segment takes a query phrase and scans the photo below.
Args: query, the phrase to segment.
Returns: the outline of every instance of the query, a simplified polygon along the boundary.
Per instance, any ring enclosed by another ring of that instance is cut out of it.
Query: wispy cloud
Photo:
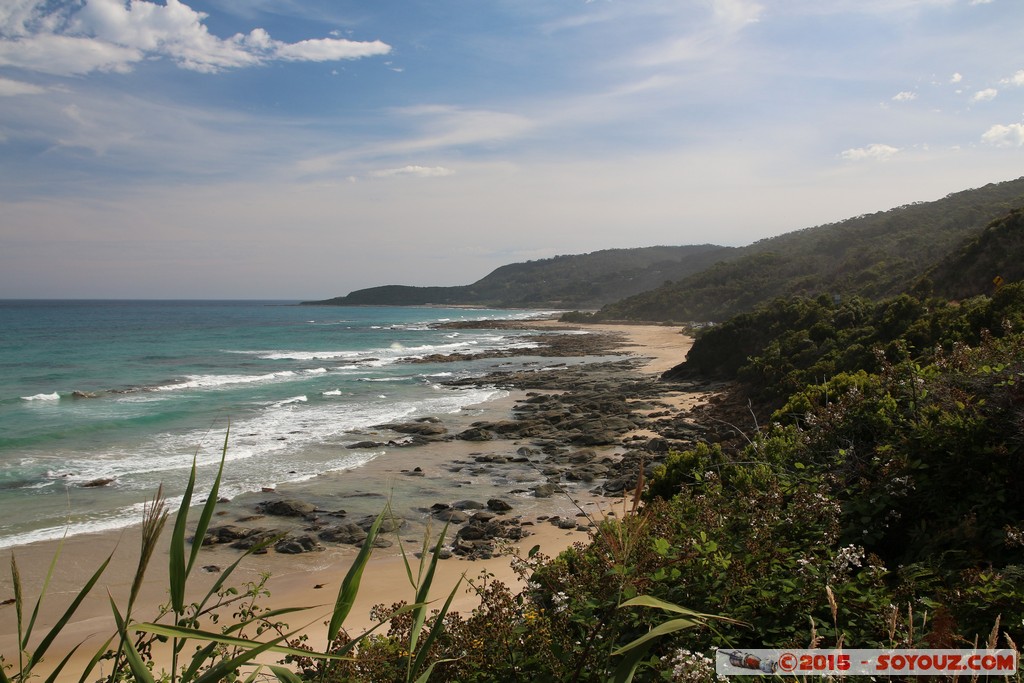
[[[900,151],[898,148],[888,145],[875,143],[859,148],[852,148],[844,151],[839,155],[845,160],[854,162],[865,161],[886,161],[890,159]]]
[[[900,102],[906,102],[915,100],[917,97],[916,93],[909,91],[901,91],[891,98],[893,101]]]
[[[439,166],[429,167],[414,165],[408,165],[403,167],[373,171],[370,174],[371,177],[382,178],[401,176],[409,176],[423,178],[443,177],[454,175],[455,171],[448,168]]]
[[[206,15],[177,0],[166,0],[166,4],[135,0],[129,4],[118,0],[87,0],[82,4],[54,5],[44,0],[21,0],[0,13],[0,65],[59,75],[79,75],[97,71],[127,72],[143,59],[166,58],[189,70],[208,73],[277,61],[333,61],[387,54],[391,47],[380,41],[355,41],[337,38],[312,39],[289,43],[275,40],[262,28],[224,38],[213,35],[205,24]]]
[[[523,115],[487,109],[473,109],[454,106],[433,104],[396,108],[387,113],[388,123],[400,131],[383,140],[368,140],[357,146],[346,146],[341,149],[306,156],[295,163],[293,170],[300,175],[310,176],[333,175],[339,173],[377,175],[378,171],[359,170],[373,167],[382,161],[406,158],[458,149],[464,152],[508,143],[537,129],[539,122]],[[413,165],[404,168],[428,169],[433,167]]]
[[[759,21],[765,8],[760,4],[749,0],[713,0],[712,4],[715,17],[718,21],[732,28],[740,28]]]
[[[46,89],[37,85],[20,81],[0,77],[0,96],[36,95],[45,93]]]
[[[765,11],[763,6],[751,0],[710,0],[711,13],[705,15],[682,13],[674,17],[666,17],[665,25],[676,30],[669,30],[669,36],[642,49],[635,61],[640,66],[655,66],[686,62],[711,60],[736,40],[737,36],[750,25],[758,23]]]

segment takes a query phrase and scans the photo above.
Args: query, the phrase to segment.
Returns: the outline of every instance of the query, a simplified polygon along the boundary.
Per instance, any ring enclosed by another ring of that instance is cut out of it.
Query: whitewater
[[[310,307],[275,301],[71,301],[0,301],[0,510],[0,548],[70,535],[121,528],[138,522],[143,507],[161,484],[172,503],[179,497],[195,460],[202,482],[211,480],[227,439],[225,479],[220,494],[229,497],[361,466],[384,453],[345,448],[362,439],[374,425],[428,415],[451,414],[505,395],[495,387],[453,388],[441,383],[448,379],[481,375],[501,366],[531,362],[530,356],[498,360],[481,357],[488,351],[514,348],[527,350],[534,344],[520,331],[437,328],[434,323],[542,317],[552,312],[434,308]],[[412,364],[412,360],[453,353],[468,354],[469,360]]]

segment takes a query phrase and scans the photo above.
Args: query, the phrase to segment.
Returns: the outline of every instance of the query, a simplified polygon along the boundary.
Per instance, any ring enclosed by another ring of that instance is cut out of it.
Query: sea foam
[[[21,397],[22,400],[31,401],[49,401],[60,400],[60,395],[56,392],[52,392],[54,393],[44,394],[42,393],[30,396]]]

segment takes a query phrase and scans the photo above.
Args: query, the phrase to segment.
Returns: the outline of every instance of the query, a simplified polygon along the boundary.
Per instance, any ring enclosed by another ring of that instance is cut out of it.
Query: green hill
[[[1024,178],[950,194],[937,201],[916,203],[764,239],[740,249],[709,245],[604,250],[582,255],[569,255],[502,266],[474,284],[450,287],[384,286],[358,290],[345,296],[303,303],[318,305],[468,305],[530,308],[599,309],[595,320],[647,320],[704,321],[723,320],[774,299],[795,296],[863,297],[875,300],[905,292],[961,298],[991,291],[993,278],[998,275],[1008,282],[1024,279],[1024,233],[1020,208],[1024,206]]]
[[[935,295],[951,299],[962,299],[992,291],[996,285],[996,277],[1006,283],[1024,280],[1024,209],[1014,209],[1008,214],[992,222],[978,235],[969,239],[930,270],[917,286],[924,294],[931,290]]]
[[[1024,205],[1024,178],[952,194],[935,202],[918,203],[765,239],[731,253],[731,258],[703,271],[601,308],[596,319],[703,321],[722,320],[781,296],[857,295],[875,299],[910,290],[926,271],[945,259],[968,240],[978,240],[978,245],[961,247],[967,260],[983,252],[988,255],[977,263],[978,272],[969,286],[966,279],[962,284],[975,295],[1001,271],[1006,280],[1019,278],[1013,266],[1020,267],[1019,228],[1009,227],[983,234],[987,224]],[[932,280],[952,283],[954,277],[969,277],[961,262],[952,261],[935,271]],[[1020,215],[1011,224],[1020,226]]]
[[[642,248],[604,250],[581,255],[568,255],[502,266],[473,284],[449,287],[423,287],[391,285],[358,290],[345,296],[319,301],[302,302],[311,305],[475,305],[501,307],[552,308],[596,308],[622,298],[657,287],[667,280],[677,279],[703,270],[717,261],[730,258],[735,249],[713,245],[659,246]]]

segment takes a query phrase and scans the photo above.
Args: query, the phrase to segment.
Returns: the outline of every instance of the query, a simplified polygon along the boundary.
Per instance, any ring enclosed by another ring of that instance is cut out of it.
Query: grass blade
[[[33,630],[41,605],[42,599],[49,585],[56,567],[57,561],[63,546],[64,539],[62,538],[52,558],[38,598],[36,602],[25,633],[25,640],[23,644],[23,648],[27,646],[27,643]],[[21,614],[19,610],[19,625],[21,622]],[[12,552],[12,562],[15,559]]]
[[[412,564],[408,557],[403,544],[399,544],[399,549],[403,559],[403,563],[410,585],[414,591],[417,589],[419,580],[422,576],[424,563],[426,557],[429,550],[429,524],[424,535],[422,546],[418,563],[418,568],[415,578],[413,575],[412,568]]]
[[[181,681],[189,681],[193,679],[203,665],[210,660],[219,643],[211,642],[201,649],[197,649],[196,653],[192,657],[190,666],[181,673]]]
[[[690,616],[695,618],[710,619],[729,620],[715,615],[702,613],[671,603],[664,601],[652,596],[646,595],[641,595],[620,604],[620,608],[639,606],[657,608],[666,611]]]
[[[422,578],[416,593],[415,602],[421,605],[414,613],[414,619],[410,634],[409,653],[416,652],[416,646],[426,618],[427,612],[429,592],[449,525],[446,524],[439,537],[430,561],[427,567],[427,572]],[[446,604],[450,605],[451,600],[454,596],[454,592]]]
[[[78,683],[86,683],[92,671],[103,657],[114,638],[113,635],[104,642],[93,656],[83,671]]]
[[[143,661],[141,656],[128,634],[126,625],[112,597],[110,597],[110,604],[115,617],[118,632],[123,645],[123,649],[134,679],[146,683],[156,683],[152,674]]]
[[[616,668],[611,679],[611,683],[631,683],[635,675],[637,669],[640,663],[649,651],[652,643],[646,643],[641,647],[637,647],[630,650]]]
[[[225,437],[219,469],[209,495],[200,516],[187,564],[185,556],[188,511],[191,506],[195,486],[198,455],[194,456],[189,478],[174,524],[170,546],[169,567],[169,590],[171,597],[172,610],[179,615],[185,611],[185,589],[188,576],[192,570],[216,504],[225,461],[229,434],[229,428]]]
[[[222,479],[229,439],[230,429],[230,424],[226,430],[219,467],[206,501],[200,515],[195,534],[195,542],[193,542],[188,564],[186,568],[186,577],[191,571],[197,558],[202,545],[201,540],[205,535],[213,516],[219,495],[219,489]]]
[[[24,674],[23,654],[25,650],[28,636],[23,635],[23,594],[21,580],[14,554],[12,551],[11,558],[11,572],[13,587],[15,595],[15,605],[18,635],[19,663],[19,668]]]
[[[357,595],[362,574],[368,561],[386,511],[382,511],[374,521],[353,564],[346,575],[339,590],[331,620],[328,627],[327,636],[328,642],[332,642],[336,639],[345,620],[353,607]]]
[[[273,649],[275,645],[291,635],[287,634],[270,641],[261,644],[229,660],[219,662],[208,670],[201,676],[195,680],[195,683],[218,683],[227,679],[242,665],[250,661],[264,652]]]
[[[185,587],[187,575],[184,555],[186,542],[187,511],[190,506],[195,484],[198,453],[194,458],[189,478],[174,524],[169,551],[169,589],[172,609],[175,614],[181,614],[185,611],[184,601]],[[196,541],[201,543],[201,539],[197,537]]]
[[[622,647],[612,652],[612,655],[618,655],[642,645],[655,638],[681,630],[698,626],[703,623],[692,619],[681,618],[671,620],[663,623],[654,628],[646,634],[642,636]]]
[[[181,639],[191,639],[212,642],[248,650],[259,648],[261,652],[268,650],[281,654],[305,657],[313,656],[339,660],[346,660],[351,658],[335,655],[319,653],[312,656],[309,651],[278,645],[283,638],[278,638],[272,641],[264,642],[252,641],[244,638],[234,637],[218,633],[183,627],[150,623],[139,623],[131,626],[132,630],[139,631]],[[298,629],[287,635],[289,637],[302,629]]]
[[[295,673],[290,670],[280,666],[270,665],[269,668],[282,683],[302,683],[302,680]]]
[[[45,683],[53,683],[57,680],[64,668],[81,645],[83,643],[80,643],[72,648],[68,654],[64,658],[54,669],[51,673],[49,677],[46,678]]]
[[[41,660],[53,641],[65,627],[87,595],[95,585],[113,557],[112,553],[100,566],[77,595],[60,619],[54,625],[33,652],[28,667],[32,668]]]
[[[464,577],[464,574],[456,583],[443,606],[439,612],[431,629],[419,650],[416,654],[416,658],[411,670],[413,673],[419,670],[425,662],[431,648],[436,639],[438,638],[444,629],[444,620],[456,595]],[[433,669],[435,662],[430,665],[427,670],[428,675]],[[437,555],[435,552],[435,557],[433,561],[437,562]]]
[[[415,683],[427,683],[436,665],[442,663],[454,661],[458,661],[454,658],[447,658],[432,662],[424,673],[420,677],[416,679]]]

